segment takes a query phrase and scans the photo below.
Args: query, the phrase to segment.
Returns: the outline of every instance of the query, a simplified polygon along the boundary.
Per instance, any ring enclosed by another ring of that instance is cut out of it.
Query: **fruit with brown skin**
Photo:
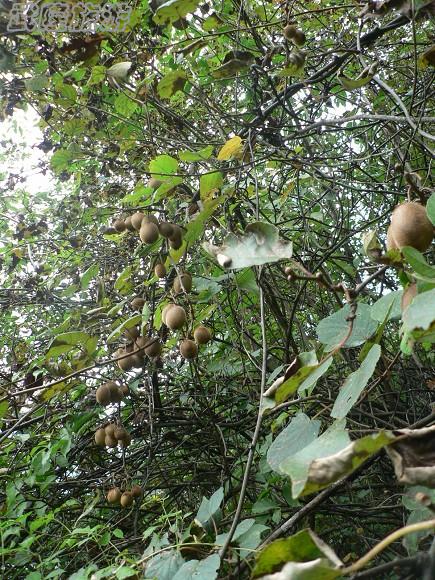
[[[133,227],[131,219],[132,219],[131,216],[128,216],[124,221],[126,228],[128,231],[133,232],[135,231],[135,228]]]
[[[171,303],[169,304],[167,304],[162,310],[161,318],[163,323],[166,324],[166,317],[169,310],[175,305]]]
[[[131,493],[133,496],[133,497],[137,498],[141,497],[142,493],[142,489],[140,485],[136,484],[134,484],[131,488]]]
[[[125,396],[129,395],[130,391],[128,386],[124,384],[120,388],[123,395],[124,396]]]
[[[139,233],[140,238],[143,243],[150,244],[156,242],[159,237],[159,229],[157,225],[151,222],[144,222],[141,227]]]
[[[176,294],[180,293],[184,291],[186,292],[190,292],[192,285],[192,279],[191,275],[187,272],[182,272],[174,278],[173,289]]]
[[[118,219],[113,222],[113,226],[116,231],[120,233],[126,230],[126,225],[123,219]]]
[[[203,326],[198,326],[194,331],[194,338],[197,344],[205,344],[210,341],[212,337],[211,332],[207,327]]]
[[[111,403],[116,403],[121,401],[123,397],[122,393],[118,385],[112,381],[108,382],[110,383],[106,383],[110,391]]]
[[[111,401],[111,395],[110,390],[105,383],[104,385],[99,386],[96,392],[96,401],[100,404],[104,406],[107,406]]]
[[[128,433],[127,432],[127,436],[120,440],[119,443],[122,448],[126,448],[130,445],[132,438],[131,440],[131,435]]]
[[[177,305],[173,305],[166,313],[165,318],[165,322],[166,326],[172,330],[176,330],[181,328],[185,324],[187,319],[185,311],[183,307]]]
[[[117,426],[114,431],[114,437],[119,441],[126,439],[128,439],[128,432],[123,427]]]
[[[306,39],[304,32],[296,27],[295,25],[289,24],[284,28],[283,32],[286,39],[291,41],[294,44],[299,47],[304,46]]]
[[[112,504],[118,504],[120,503],[121,495],[122,495],[120,489],[117,487],[110,489],[106,497],[108,502]]]
[[[131,493],[132,492],[126,491],[121,495],[120,502],[122,507],[128,507],[132,505],[133,501],[133,497]]]
[[[101,428],[100,428],[95,432],[94,437],[95,443],[99,446],[104,447],[105,445],[105,440],[106,434],[105,429]]]
[[[391,222],[387,236],[387,249],[399,248],[400,249],[405,246],[410,246],[421,252],[426,251],[429,247],[434,236],[434,227],[427,215],[425,207],[416,202],[409,202],[398,205],[394,210],[391,217]]]
[[[104,429],[106,436],[114,437],[114,432],[116,428],[116,425],[113,423],[109,423],[111,424],[106,425]]]
[[[169,243],[170,247],[176,250],[180,248],[182,245],[182,229],[178,226],[174,224],[173,225],[173,231],[170,237],[169,238]]]
[[[165,278],[167,273],[165,265],[162,263],[157,263],[154,268],[154,273],[159,279]]]
[[[133,366],[135,363],[131,356],[127,356],[127,357],[119,359],[117,362],[119,368],[125,372],[130,371]],[[115,358],[122,357],[120,356],[125,356],[128,352],[124,349],[118,349],[115,354]]]
[[[131,302],[130,304],[133,309],[137,311],[142,311],[146,301],[143,298],[139,297],[135,297]]]
[[[153,188],[154,190],[158,188],[163,182],[153,177],[151,177],[148,182],[147,185],[149,187]]]
[[[143,223],[152,223],[158,226],[159,224],[158,220],[155,215],[151,214],[145,214],[142,224],[143,226]]]
[[[124,336],[130,340],[134,341],[140,334],[139,328],[135,326],[131,327],[124,330]]]
[[[141,227],[144,216],[145,215],[141,212],[135,212],[131,217],[131,223],[134,229],[134,230],[139,231]]]
[[[105,441],[105,446],[110,448],[114,448],[117,446],[118,442],[116,439],[116,438],[106,434]]]
[[[173,224],[163,221],[159,224],[159,231],[162,236],[166,238],[170,238],[173,234],[174,233],[174,229]]]
[[[160,342],[157,337],[148,340],[148,344],[145,348],[145,354],[151,358],[154,357],[158,356],[161,352],[162,347]]]
[[[184,359],[192,359],[196,357],[198,352],[198,348],[197,344],[193,341],[189,339],[184,339],[180,344],[180,352]]]

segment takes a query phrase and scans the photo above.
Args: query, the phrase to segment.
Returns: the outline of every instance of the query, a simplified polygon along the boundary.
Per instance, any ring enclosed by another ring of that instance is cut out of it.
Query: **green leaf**
[[[118,339],[124,330],[137,326],[142,322],[142,314],[137,314],[124,321],[114,329],[106,339],[108,344]]]
[[[4,401],[0,402],[0,426],[2,425],[3,421],[2,422],[3,417],[5,417],[7,413],[9,408],[9,404],[8,401]]]
[[[47,359],[61,352],[67,352],[78,345],[83,348],[90,354],[95,350],[97,342],[97,338],[93,337],[86,333],[81,331],[72,331],[57,335],[53,340],[50,346],[50,348],[46,355]]]
[[[281,403],[288,399],[290,395],[294,394],[298,390],[302,391],[311,388],[321,376],[326,373],[333,361],[333,357],[330,357],[320,364],[318,363],[303,366],[294,374],[277,388],[274,398],[277,403]]]
[[[187,231],[183,239],[190,245],[194,243],[203,233],[206,225],[210,218],[216,210],[222,203],[225,198],[223,195],[218,198],[207,200],[203,203],[203,209],[195,218],[187,224]]]
[[[48,86],[50,81],[49,77],[42,75],[38,75],[31,78],[25,79],[24,82],[26,89],[31,92],[42,92]]]
[[[106,67],[99,65],[92,67],[91,72],[91,74],[87,82],[88,87],[89,86],[93,86],[101,83],[104,79],[106,75]]]
[[[65,149],[59,149],[53,153],[50,160],[50,164],[54,172],[59,173],[70,167],[71,163],[75,156],[69,151]]]
[[[218,554],[212,554],[205,559],[200,561],[196,560],[191,560],[183,564],[183,565],[177,572],[173,578],[173,580],[215,580],[217,577],[217,573],[220,566],[220,559]]]
[[[427,202],[426,207],[426,209],[428,217],[434,226],[435,226],[435,193],[432,193],[432,194]]]
[[[338,394],[331,412],[331,417],[339,419],[344,418],[356,402],[372,375],[374,371],[381,354],[381,348],[378,344],[374,344],[358,370],[350,374],[345,381]]]
[[[168,155],[164,154],[165,155],[160,155],[150,161],[149,166],[149,170],[152,176],[162,181],[169,179],[173,174],[177,173],[178,169],[178,163],[176,159]]]
[[[200,195],[202,200],[207,200],[210,196],[221,188],[223,184],[223,176],[221,172],[217,171],[216,172],[208,173],[201,175],[200,180]]]
[[[177,550],[171,550],[167,551],[163,551],[152,558],[147,565],[145,569],[145,578],[164,580],[174,580],[174,576],[183,565],[184,564],[184,560],[181,555]]]
[[[173,22],[185,17],[188,14],[195,11],[201,0],[169,0],[158,7],[153,17],[154,22],[160,25],[165,24],[168,22]]]
[[[222,486],[208,499],[203,496],[201,504],[195,519],[196,522],[203,527],[204,527],[209,523],[211,519],[215,517],[219,510],[224,497],[224,491]]]
[[[128,94],[121,93],[115,97],[114,104],[115,110],[121,115],[127,118],[131,117],[136,111],[139,107],[137,103],[128,97]]]
[[[172,71],[166,74],[160,81],[157,86],[157,90],[160,97],[167,99],[174,95],[177,92],[183,90],[188,77],[186,72],[182,70],[178,70],[176,71]]]
[[[431,342],[435,341],[435,288],[416,296],[403,314],[404,329],[412,334],[420,341],[426,341]]]
[[[90,281],[98,275],[99,271],[99,264],[95,263],[95,264],[91,265],[82,275],[80,279],[82,289],[86,289],[89,287]]]
[[[129,293],[133,287],[131,280],[133,270],[132,266],[127,266],[120,274],[115,282],[114,287],[117,290],[122,294],[125,295]]]
[[[422,280],[431,282],[435,282],[435,267],[428,264],[425,258],[422,253],[412,247],[406,246],[400,249],[405,258],[413,269],[417,278]]]
[[[349,323],[346,319],[350,313],[350,309],[349,305],[345,305],[344,307],[326,318],[320,321],[317,327],[317,334],[319,339],[323,344],[327,345],[326,349],[331,350],[343,341],[349,331]],[[371,316],[371,307],[363,303],[359,303],[357,307],[356,314],[351,335],[344,344],[344,348],[349,348],[361,345],[375,333],[377,328],[377,323]]]
[[[401,316],[401,302],[403,294],[402,290],[391,292],[383,296],[371,306],[371,317],[375,320],[382,323],[385,319],[389,310],[388,320],[400,318]]]
[[[211,145],[209,145],[198,151],[193,151],[183,150],[178,152],[178,155],[181,161],[186,162],[192,162],[208,160],[213,153],[214,147]]]
[[[208,243],[204,243],[205,250],[216,257],[217,261],[223,268],[230,269],[239,269],[252,266],[275,262],[284,259],[289,259],[292,254],[292,243],[279,239],[279,232],[277,228],[271,224],[260,222],[255,222],[247,226],[243,236],[237,236],[233,234],[229,234],[225,239],[223,245],[219,247]]]

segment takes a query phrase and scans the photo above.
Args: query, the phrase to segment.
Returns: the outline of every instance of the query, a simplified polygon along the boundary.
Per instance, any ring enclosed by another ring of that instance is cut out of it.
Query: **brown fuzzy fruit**
[[[194,331],[194,338],[197,344],[205,344],[210,341],[212,337],[211,332],[207,327],[203,326],[198,326]]]
[[[157,263],[154,268],[154,273],[159,279],[165,278],[167,273],[165,265],[162,263]]]
[[[148,346],[145,347],[145,354],[151,358],[154,357],[158,356],[161,352],[162,348],[160,341],[156,338],[152,338],[148,340]]]
[[[175,305],[171,303],[169,304],[168,304],[162,309],[161,318],[163,323],[166,324],[166,317],[169,310]]]
[[[153,188],[154,190],[158,188],[163,182],[157,179],[152,177],[153,178],[150,178],[147,184],[147,186]]]
[[[183,292],[183,291],[190,292],[192,285],[192,279],[191,275],[187,272],[183,272],[174,279],[173,289],[176,294]]]
[[[396,247],[401,248],[405,246],[410,246],[422,252],[428,249],[434,236],[434,227],[427,216],[425,207],[418,203],[414,202],[408,202],[397,206],[392,213],[389,237],[387,241],[387,248],[389,243],[391,248]]]
[[[136,484],[134,484],[131,488],[131,493],[133,497],[137,498],[141,497],[142,493],[142,489],[140,485]]]
[[[131,492],[126,491],[121,495],[120,502],[122,507],[130,507],[133,502],[133,496],[131,493]]]
[[[159,237],[159,229],[157,225],[153,223],[149,222],[144,222],[141,227],[139,233],[140,238],[143,243],[150,244],[156,242]]]
[[[388,228],[387,232],[386,243],[387,250],[398,249],[398,248],[392,236],[392,231],[391,224]]]
[[[130,340],[134,340],[140,335],[140,331],[138,327],[134,326],[124,330],[124,336]]]
[[[284,28],[283,32],[286,39],[291,41],[294,44],[299,47],[304,46],[306,39],[304,32],[296,27],[295,25],[288,25]]]
[[[169,244],[171,248],[175,249],[179,249],[182,245],[182,229],[178,226],[174,224],[173,223],[172,229],[173,227],[173,231],[169,239]]]
[[[113,222],[113,226],[116,231],[120,233],[126,230],[126,225],[123,219],[118,219]]]
[[[129,395],[130,391],[128,386],[124,384],[120,388],[121,391],[123,396],[125,396]]]
[[[111,436],[106,434],[105,441],[105,446],[110,448],[114,448],[117,446],[118,442],[115,438]]]
[[[125,428],[117,426],[114,431],[114,437],[119,441],[126,439],[128,439],[128,433],[125,429]]]
[[[144,349],[144,348],[148,342],[148,338],[143,336],[138,336],[140,337],[137,337],[134,343],[134,346],[136,350],[139,349]],[[139,354],[141,354],[143,357],[144,351],[145,350],[141,350]]]
[[[146,302],[145,299],[144,299],[140,297],[135,297],[131,302],[130,304],[133,309],[137,311],[142,311],[143,308]]]
[[[119,368],[125,372],[130,371],[133,366],[135,362],[130,355],[126,357],[118,360],[117,363]],[[124,349],[118,349],[115,354],[115,358],[117,358],[123,356],[127,354],[127,351]]]
[[[173,305],[167,312],[165,318],[165,322],[166,326],[172,330],[176,330],[181,328],[186,322],[187,316],[186,318],[186,313],[183,307],[177,305]]]
[[[137,212],[131,216],[131,223],[133,227],[136,231],[139,231],[141,227],[144,216],[145,215],[141,212]]]
[[[105,445],[105,440],[106,434],[105,429],[101,428],[100,428],[95,432],[94,437],[95,443],[99,446],[104,447]]]
[[[127,230],[134,233],[135,229],[132,224],[131,217],[132,216],[128,216],[125,220],[124,222]]]
[[[146,214],[144,217],[142,224],[143,226],[143,223],[154,223],[157,227],[159,224],[158,220],[155,215],[151,214]]]
[[[107,384],[104,384],[99,387],[98,388],[96,392],[96,401],[100,404],[104,406],[107,406],[111,401],[111,396],[110,389],[105,385]]]
[[[121,495],[122,495],[120,489],[117,487],[110,489],[106,497],[108,502],[112,504],[118,504],[120,503]]]
[[[106,436],[114,437],[114,432],[116,428],[116,425],[113,423],[111,423],[107,425],[106,426],[104,429]]]
[[[110,391],[111,403],[117,403],[121,401],[123,397],[122,393],[118,385],[112,381],[109,383],[111,384],[107,383],[107,384]]]
[[[159,231],[162,236],[166,238],[170,238],[173,234],[174,232],[174,228],[172,224],[164,221],[159,224]]]
[[[128,432],[127,435],[123,440],[122,438],[119,442],[119,443],[122,448],[126,448],[130,445],[132,438],[131,440],[131,436]]]
[[[186,359],[192,359],[196,357],[198,352],[198,348],[197,344],[193,341],[189,339],[184,339],[180,344],[180,352],[182,356]]]

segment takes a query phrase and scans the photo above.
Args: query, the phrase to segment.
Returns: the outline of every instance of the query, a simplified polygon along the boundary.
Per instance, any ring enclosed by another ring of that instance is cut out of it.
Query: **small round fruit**
[[[173,285],[173,289],[176,294],[183,292],[183,287],[186,292],[190,292],[192,285],[192,279],[191,275],[187,272],[183,272],[175,278]]]
[[[142,224],[143,226],[143,223],[154,223],[157,227],[159,224],[158,220],[155,215],[151,214],[146,214],[144,217]]]
[[[182,356],[186,359],[192,359],[196,357],[198,352],[198,348],[197,344],[193,341],[189,339],[184,339],[180,344],[180,352]]]
[[[131,223],[133,227],[136,231],[139,231],[141,227],[144,216],[145,215],[141,212],[135,212],[131,217]]]
[[[432,241],[434,234],[434,227],[427,216],[426,208],[420,204],[415,202],[408,202],[397,206],[394,210],[391,217],[390,234],[391,238],[395,245],[399,248],[406,246],[410,246],[422,252],[428,249]]]
[[[114,436],[111,436],[106,434],[105,441],[105,446],[110,448],[114,448],[117,446],[118,442]]]
[[[107,501],[112,504],[119,504],[122,495],[120,489],[117,487],[110,489],[106,497],[107,497]]]
[[[128,507],[132,505],[133,501],[133,496],[131,493],[131,492],[126,491],[121,495],[120,502],[122,507]]]
[[[119,443],[122,448],[127,448],[131,443],[131,436],[128,432],[127,435],[123,440],[122,438],[119,442]]]
[[[128,433],[125,429],[125,428],[117,426],[114,431],[114,436],[118,441],[123,440],[128,438]]]
[[[194,338],[197,344],[205,344],[210,341],[212,337],[211,332],[207,327],[203,326],[198,326],[194,331]]]
[[[186,322],[187,316],[186,318],[186,313],[183,307],[177,305],[173,305],[167,312],[165,318],[165,322],[166,326],[172,330],[176,330],[181,328]]]
[[[104,427],[105,432],[106,436],[114,437],[114,432],[116,428],[116,424],[112,423],[109,424]]]
[[[159,224],[159,231],[162,236],[166,238],[170,238],[173,234],[174,232],[174,228],[172,224],[164,221]]]
[[[133,341],[134,340],[140,335],[140,331],[138,327],[134,326],[126,329],[125,328],[124,334],[128,339]]]
[[[142,489],[140,485],[136,484],[134,484],[131,488],[131,493],[133,497],[137,498],[141,497],[142,493]]]
[[[158,188],[163,182],[157,179],[152,177],[153,178],[150,178],[147,184],[147,186],[153,188],[154,190]]]
[[[387,233],[386,244],[387,250],[398,249],[398,248],[393,238],[391,224],[388,228]]]
[[[299,47],[304,46],[306,39],[304,32],[296,27],[295,25],[288,25],[283,29],[284,36],[294,44]]]
[[[131,216],[128,216],[124,221],[126,228],[128,231],[133,232],[135,231],[135,228],[133,227],[131,219],[132,219]]]
[[[172,241],[180,240],[181,242],[182,238],[183,230],[178,225],[174,224],[172,224],[172,233],[170,237],[169,235],[169,240]]]
[[[145,299],[144,299],[140,297],[135,297],[131,302],[130,304],[133,309],[137,311],[142,311],[143,308],[146,302]]]
[[[167,273],[165,265],[162,263],[157,263],[155,266],[154,270],[154,274],[160,279],[165,278]]]
[[[139,349],[144,349],[148,342],[148,338],[143,336],[138,336],[140,337],[137,337],[134,343],[134,346],[135,350]],[[139,354],[143,355],[145,353],[143,352],[145,351],[141,350]]]
[[[108,382],[108,387],[110,390],[111,403],[117,403],[121,401],[123,397],[122,393],[119,387],[116,383],[110,381],[110,385]]]
[[[124,385],[121,386],[120,389],[123,395],[124,396],[125,396],[129,395],[130,391],[128,386],[124,384]]]
[[[110,390],[105,383],[99,387],[98,388],[96,392],[96,401],[100,404],[104,406],[107,406],[111,401],[111,395]]]
[[[126,225],[123,219],[118,219],[113,222],[113,226],[116,231],[120,233],[126,230]]]
[[[151,358],[154,357],[158,356],[161,352],[162,349],[160,341],[156,338],[150,338],[148,342],[148,346],[145,347],[145,354]]]
[[[104,428],[100,428],[95,432],[94,437],[95,443],[99,446],[104,447],[105,445],[105,441],[106,433]]]
[[[133,366],[135,361],[134,360],[133,361],[131,356],[126,357],[118,360],[117,363],[120,369],[126,372],[130,370]],[[125,350],[120,348],[117,352],[117,356],[122,356],[126,354],[127,354]]]
[[[149,244],[153,243],[158,240],[159,234],[159,230],[157,225],[153,223],[149,222],[144,222],[141,227],[139,233],[140,238],[143,243]]]
[[[171,303],[169,304],[167,304],[162,310],[161,318],[163,323],[166,324],[166,317],[169,310],[175,305]]]

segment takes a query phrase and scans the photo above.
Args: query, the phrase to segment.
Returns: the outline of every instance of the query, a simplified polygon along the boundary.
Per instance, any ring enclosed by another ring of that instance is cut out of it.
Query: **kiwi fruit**
[[[143,226],[143,223],[152,223],[158,226],[159,224],[158,220],[155,215],[151,214],[146,214],[144,217],[142,224]]]
[[[128,433],[125,429],[125,428],[117,426],[114,430],[114,436],[118,441],[126,439],[128,439]]]
[[[165,265],[162,263],[157,263],[154,268],[154,275],[161,279],[166,277],[167,272],[166,269]]]
[[[162,347],[160,341],[156,338],[152,338],[148,340],[148,346],[145,347],[145,354],[150,358],[158,356],[161,352]]]
[[[122,448],[125,448],[129,446],[131,442],[131,435],[127,432],[125,433],[127,433],[125,437],[123,439],[119,440],[119,443]]]
[[[134,341],[140,334],[139,328],[135,326],[134,326],[124,330],[124,336],[130,340]]]
[[[126,225],[123,219],[118,219],[113,222],[113,227],[116,231],[120,233],[126,230]]]
[[[133,497],[137,498],[141,497],[142,493],[142,489],[140,485],[136,484],[134,484],[131,488],[131,490],[130,490]]]
[[[163,323],[166,324],[166,318],[168,311],[175,305],[171,303],[169,304],[168,304],[162,309],[161,318]]]
[[[95,443],[99,446],[104,447],[105,445],[105,440],[106,434],[105,429],[101,428],[100,428],[95,432],[94,437]]]
[[[121,359],[117,361],[117,363],[120,369],[126,372],[132,369],[135,362],[130,355],[126,357]],[[119,349],[116,353],[117,358],[118,357],[127,354],[126,350],[124,349]]]
[[[136,297],[131,301],[130,305],[134,310],[138,311],[142,311],[143,308],[146,302],[145,299],[144,299],[140,297]]]
[[[114,403],[120,402],[122,400],[123,396],[121,391],[117,384],[112,381],[108,383],[107,384],[110,391],[111,402]]]
[[[424,206],[416,202],[408,202],[399,205],[394,209],[391,218],[391,222],[387,236],[387,249],[401,248],[405,246],[410,246],[421,252],[426,251],[429,247],[434,236],[434,227],[428,217]]]
[[[114,433],[116,428],[116,425],[112,423],[109,423],[104,429],[106,437],[107,436],[114,437]]]
[[[173,231],[170,237],[169,238],[169,243],[170,247],[176,250],[180,248],[182,245],[182,231],[180,227],[174,224],[172,227]]]
[[[143,336],[136,337],[134,345],[136,350],[139,349],[144,349],[144,348],[148,342],[148,338],[147,338]],[[144,354],[144,350],[141,350],[139,354],[143,355]]]
[[[124,384],[120,388],[121,391],[123,396],[125,396],[129,395],[130,391],[128,386]]]
[[[131,217],[131,223],[133,227],[136,231],[139,231],[141,227],[142,223],[143,220],[145,216],[142,212],[135,212]]]
[[[180,344],[180,352],[184,359],[192,359],[196,357],[198,352],[198,348],[197,344],[193,341],[189,339],[184,339]]]
[[[120,489],[116,487],[109,490],[106,497],[108,502],[112,504],[118,504],[120,503],[121,495],[122,495]]]
[[[105,439],[105,446],[110,448],[114,448],[117,446],[118,442],[115,437],[111,436],[106,434]]]
[[[172,330],[176,330],[181,328],[185,324],[187,319],[185,311],[183,307],[177,305],[173,305],[166,313],[165,318],[165,322],[166,326]]]
[[[151,178],[150,178],[147,184],[147,186],[153,188],[154,190],[161,186],[163,182],[153,177]]]
[[[143,243],[150,244],[156,242],[159,237],[159,229],[157,225],[151,222],[144,222],[141,227],[139,233],[140,238]]]
[[[120,498],[120,503],[122,507],[128,507],[132,505],[133,501],[133,496],[131,492],[127,491],[123,493]]]
[[[107,406],[111,401],[111,393],[109,388],[106,384],[102,384],[104,385],[99,386],[96,392],[96,401],[100,404],[104,406]]]
[[[126,228],[128,231],[133,232],[135,231],[135,229],[132,224],[131,217],[132,216],[128,216],[124,221]]]
[[[306,39],[304,32],[296,27],[295,25],[289,24],[284,28],[283,32],[286,39],[289,40],[298,47],[302,47],[305,43]]]
[[[144,360],[144,355],[143,351],[141,352],[137,352],[131,355],[130,360],[133,368],[140,368],[143,366]]]
[[[212,337],[211,332],[207,327],[203,326],[198,326],[194,331],[194,338],[197,344],[205,344],[210,341]]]
[[[174,232],[174,228],[172,224],[168,222],[162,221],[159,225],[159,231],[162,236],[166,238],[170,238],[173,234]]]
[[[173,289],[176,294],[183,292],[183,287],[186,292],[190,292],[192,285],[192,279],[191,275],[187,272],[183,272],[175,277],[173,285]]]

